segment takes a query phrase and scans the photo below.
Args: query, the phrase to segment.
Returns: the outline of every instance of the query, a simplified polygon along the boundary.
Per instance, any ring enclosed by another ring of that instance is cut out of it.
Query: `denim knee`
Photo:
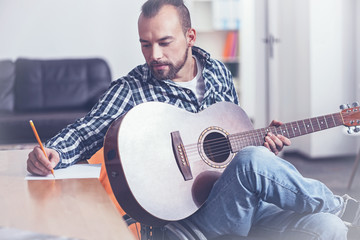
[[[260,190],[258,185],[261,181],[261,175],[271,175],[273,171],[271,168],[274,168],[274,164],[273,157],[276,156],[265,147],[255,147],[251,146],[243,149],[237,154],[229,165],[225,170],[222,177],[223,181],[228,182],[233,182],[235,178],[239,184],[246,189],[251,191],[255,191]],[[278,166],[275,166],[275,171],[277,171]]]
[[[273,158],[276,158],[275,154],[274,154],[266,148],[264,147],[258,147],[250,146],[241,150],[234,158],[229,166],[230,167],[235,167],[239,169],[239,168],[244,170],[242,171],[246,171],[258,169],[269,169],[269,164],[272,165],[274,164]]]
[[[256,193],[263,201],[268,202],[280,207],[285,210],[290,210],[300,213],[333,212],[339,208],[339,199],[335,197],[333,193],[322,183],[314,179],[304,178],[298,170],[289,162],[278,157],[265,147],[246,147],[238,153],[223,174],[231,176],[236,176],[238,180],[246,190]]]

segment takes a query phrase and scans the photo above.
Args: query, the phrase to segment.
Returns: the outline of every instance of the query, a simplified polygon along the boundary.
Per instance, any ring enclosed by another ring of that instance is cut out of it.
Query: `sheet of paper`
[[[29,173],[25,176],[25,180],[45,180],[64,179],[85,178],[99,178],[100,174],[101,166],[101,164],[76,164],[69,167],[61,169],[58,169],[54,170],[55,179],[52,174],[51,174],[47,176],[39,176],[33,175]]]
[[[29,231],[17,229],[15,228],[1,228],[0,226],[0,239],[17,240],[23,240],[28,239],[28,240],[32,239],[43,240],[76,240],[75,238],[71,238],[59,236],[50,235],[37,233]]]

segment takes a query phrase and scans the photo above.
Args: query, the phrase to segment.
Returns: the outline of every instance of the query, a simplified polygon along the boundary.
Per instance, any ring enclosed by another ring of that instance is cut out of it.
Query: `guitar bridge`
[[[179,131],[174,131],[176,132],[171,132],[171,137],[173,150],[176,161],[180,171],[183,176],[184,180],[187,181],[193,179],[193,178],[190,167],[186,152],[181,138]]]

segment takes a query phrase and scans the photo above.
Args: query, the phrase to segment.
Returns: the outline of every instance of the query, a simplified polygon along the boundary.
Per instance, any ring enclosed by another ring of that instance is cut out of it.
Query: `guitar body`
[[[344,108],[341,112],[287,123],[255,130],[245,112],[235,104],[224,102],[216,103],[205,110],[196,114],[188,112],[172,105],[158,102],[148,102],[136,106],[126,114],[112,123],[106,135],[104,145],[105,165],[113,192],[122,208],[133,218],[141,223],[159,227],[170,221],[175,221],[183,219],[191,215],[199,209],[206,200],[215,182],[238,151],[247,146],[263,146],[265,136],[270,132],[291,138],[343,125],[356,132],[360,132],[360,108],[358,104],[352,108]]]
[[[198,210],[205,201],[214,183],[235,155],[230,149],[226,139],[226,135],[253,129],[251,122],[244,111],[235,104],[224,102],[218,103],[197,114],[191,113],[168,104],[157,102],[149,102],[138,105],[122,117],[114,121],[106,134],[104,146],[105,163],[111,186],[119,204],[131,217],[142,223],[155,226],[160,226],[169,222],[183,219],[191,215]],[[220,146],[225,147],[225,151],[218,155],[214,153],[215,149],[210,142],[220,138]],[[185,157],[181,159],[177,148],[182,148]]]

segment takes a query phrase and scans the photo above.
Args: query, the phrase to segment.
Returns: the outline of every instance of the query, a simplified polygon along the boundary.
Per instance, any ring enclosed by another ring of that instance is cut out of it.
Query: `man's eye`
[[[142,42],[141,45],[141,47],[146,48],[151,47],[151,44],[147,42]]]
[[[167,46],[171,43],[169,42],[163,42],[158,45],[162,46]]]

